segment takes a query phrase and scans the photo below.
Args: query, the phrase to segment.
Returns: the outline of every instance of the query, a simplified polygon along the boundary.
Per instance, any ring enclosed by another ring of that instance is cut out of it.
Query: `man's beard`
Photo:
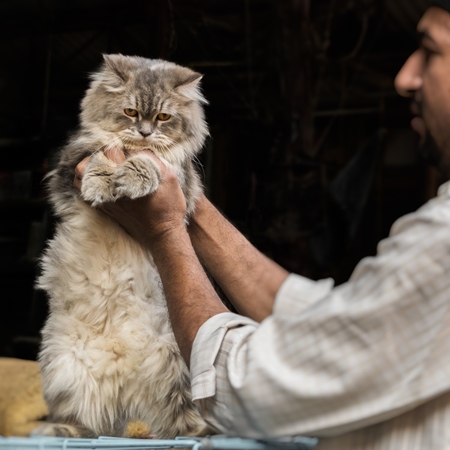
[[[418,145],[418,149],[419,153],[425,162],[439,168],[441,160],[441,156],[442,156],[434,139],[428,129],[425,136]]]
[[[423,123],[425,128],[425,135],[421,137],[418,146],[418,150],[420,155],[425,162],[438,168],[439,169],[441,164],[442,154],[436,142],[425,123],[423,117],[423,103],[415,98],[413,98],[411,102],[411,109]]]

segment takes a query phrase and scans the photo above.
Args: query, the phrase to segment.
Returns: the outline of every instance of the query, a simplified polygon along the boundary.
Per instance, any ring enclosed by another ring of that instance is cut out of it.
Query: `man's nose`
[[[395,79],[395,87],[400,96],[409,97],[422,87],[422,75],[424,64],[424,59],[422,54],[422,50],[419,49],[410,56],[398,73]]]

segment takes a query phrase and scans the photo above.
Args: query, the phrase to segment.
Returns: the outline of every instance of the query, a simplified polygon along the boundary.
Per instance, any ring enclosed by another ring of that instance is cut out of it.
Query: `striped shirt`
[[[363,258],[347,283],[334,288],[332,279],[314,281],[291,273],[277,294],[272,315],[260,324],[237,314],[223,313],[210,318],[200,329],[195,340],[191,357],[191,373],[193,397],[207,420],[222,432],[247,437],[267,437],[301,435],[319,437],[318,450],[450,449],[450,182],[441,186],[438,196],[417,211],[398,220],[392,228],[390,236],[379,244],[377,257]]]

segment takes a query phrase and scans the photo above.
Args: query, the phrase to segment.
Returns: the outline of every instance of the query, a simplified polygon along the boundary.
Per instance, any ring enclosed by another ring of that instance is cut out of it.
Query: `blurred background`
[[[32,288],[38,269],[37,260],[54,228],[54,219],[46,203],[43,177],[52,168],[54,157],[70,131],[77,127],[80,101],[88,84],[88,74],[100,66],[103,52],[167,59],[204,73],[203,88],[210,105],[205,109],[211,133],[201,158],[203,174],[208,196],[257,247],[291,271],[316,279],[333,276],[338,284],[346,281],[358,260],[375,253],[377,242],[387,236],[394,219],[417,208],[434,195],[442,179],[419,158],[416,136],[409,129],[410,114],[408,101],[397,96],[392,83],[398,70],[417,45],[415,26],[426,6],[426,0],[79,0],[14,0],[0,3],[0,355],[34,359],[39,346],[39,331],[47,315],[46,297]]]

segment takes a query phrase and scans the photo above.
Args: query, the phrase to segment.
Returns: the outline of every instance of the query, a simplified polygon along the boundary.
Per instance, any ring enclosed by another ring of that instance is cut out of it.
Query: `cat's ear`
[[[110,92],[118,93],[125,90],[125,85],[129,79],[133,70],[137,67],[137,63],[132,57],[128,57],[120,54],[103,54],[104,64],[102,70],[98,73],[94,75],[94,78],[103,84],[106,89]]]
[[[176,84],[175,89],[178,93],[185,97],[192,99],[204,104],[207,104],[208,102],[203,95],[201,90],[200,82],[204,75],[187,69],[179,73],[179,78]]]
[[[103,54],[105,64],[105,68],[108,69],[117,76],[124,82],[128,81],[132,72],[137,68],[138,64],[135,58],[129,56],[125,56],[121,54]]]

